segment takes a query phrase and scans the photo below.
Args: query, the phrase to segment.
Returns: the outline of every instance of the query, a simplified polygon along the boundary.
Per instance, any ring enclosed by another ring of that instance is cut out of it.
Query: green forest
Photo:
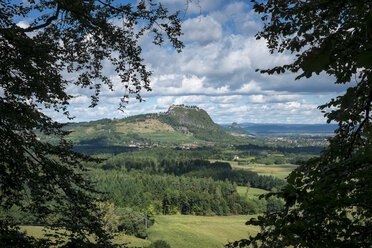
[[[176,248],[295,247],[372,247],[372,1],[292,0],[211,1],[123,0],[0,0],[0,247],[112,248],[118,247]]]
[[[115,214],[119,216],[120,221],[116,225],[116,231],[123,231],[128,235],[132,235],[141,238],[146,238],[144,217],[148,219],[148,227],[155,223],[157,215],[185,215],[208,216],[246,215],[277,211],[283,208],[284,202],[278,198],[259,199],[258,196],[246,198],[251,187],[269,191],[278,191],[285,185],[286,181],[273,176],[260,175],[255,172],[243,169],[233,169],[229,162],[210,162],[206,157],[225,151],[223,157],[228,157],[231,152],[231,148],[223,147],[206,147],[198,150],[185,150],[165,148],[157,148],[142,150],[131,150],[114,155],[100,154],[94,155],[102,161],[84,163],[85,175],[93,183],[96,190],[105,193],[100,197],[100,201],[106,201],[114,204]],[[41,222],[33,215],[23,211],[19,208],[14,207],[6,213],[19,225],[48,225],[54,222],[58,222],[58,215],[50,220],[46,219]],[[238,186],[246,188],[243,195],[238,193]]]

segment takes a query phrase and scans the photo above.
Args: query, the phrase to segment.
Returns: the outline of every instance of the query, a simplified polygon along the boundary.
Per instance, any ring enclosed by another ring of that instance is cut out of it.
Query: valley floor
[[[206,248],[211,247],[222,247],[230,241],[232,242],[236,240],[249,237],[249,236],[257,233],[259,229],[255,227],[245,225],[246,221],[254,216],[234,215],[236,216],[214,216],[212,217],[198,216],[174,215],[172,216],[157,216],[157,222],[149,231],[149,240],[154,241],[160,239],[167,241],[171,246],[173,248],[198,248],[202,247]]]
[[[211,248],[222,247],[230,241],[232,242],[239,239],[246,238],[257,233],[259,229],[256,227],[244,225],[246,221],[253,217],[257,217],[257,215],[245,215],[223,216],[211,216],[173,215],[167,215],[165,216],[156,216],[156,222],[148,231],[149,236],[148,240],[141,239],[129,236],[115,240],[115,243],[130,243],[128,247],[143,247],[157,240],[164,240],[171,245],[172,248]],[[38,226],[23,226],[22,229],[27,232],[27,234],[37,237],[43,237],[42,227]]]

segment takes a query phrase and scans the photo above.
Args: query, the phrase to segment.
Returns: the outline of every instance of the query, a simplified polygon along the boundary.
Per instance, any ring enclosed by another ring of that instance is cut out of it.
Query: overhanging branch
[[[370,116],[370,111],[372,99],[372,90],[370,90],[367,101],[367,104],[365,110],[366,111],[364,120],[361,122],[358,128],[355,132],[352,139],[348,153],[348,158],[351,156],[353,149],[354,144],[358,135],[360,135],[360,133],[364,125],[368,122],[369,122]]]
[[[32,32],[39,29],[44,28],[51,24],[55,19],[56,21],[58,17],[60,12],[60,8],[58,4],[57,7],[57,9],[55,14],[47,19],[45,22],[45,23],[35,26],[31,27],[29,27],[22,30],[27,33],[28,32]]]

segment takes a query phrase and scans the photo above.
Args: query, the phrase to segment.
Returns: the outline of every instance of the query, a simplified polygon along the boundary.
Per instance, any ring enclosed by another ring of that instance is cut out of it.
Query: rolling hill
[[[226,132],[234,136],[245,137],[249,137],[253,138],[255,135],[249,132],[243,128],[238,124],[235,122],[234,122],[230,125],[221,125],[221,128]]]
[[[172,105],[167,112],[161,113],[154,113],[138,115],[120,119],[103,119],[95,121],[75,123],[69,123],[65,128],[71,132],[67,139],[73,141],[76,149],[90,149],[110,147],[110,150],[117,149],[121,150],[125,147],[157,146],[162,145],[171,145],[195,147],[202,145],[218,143],[230,143],[238,140],[239,138],[226,133],[223,129],[212,120],[206,111],[194,106]]]
[[[275,124],[253,123],[242,123],[239,124],[241,128],[250,133],[258,135],[303,135],[310,134],[329,135],[333,135],[334,131],[339,126],[336,124]]]

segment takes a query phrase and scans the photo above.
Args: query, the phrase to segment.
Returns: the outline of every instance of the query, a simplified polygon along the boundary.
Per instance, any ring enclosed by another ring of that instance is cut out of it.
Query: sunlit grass
[[[183,247],[193,248],[224,247],[224,244],[253,235],[257,233],[259,229],[256,227],[250,226],[246,226],[245,222],[249,219],[256,216],[251,215],[247,216],[238,215],[232,216],[215,216],[211,217],[199,216],[174,215],[172,216],[156,216],[156,222],[149,230],[149,237],[150,241],[160,240],[158,239],[164,240],[170,244],[172,248],[185,248]]]
[[[147,246],[152,243],[151,242],[151,241],[127,235],[119,235],[113,239],[113,243],[121,245],[126,244],[128,245],[125,247],[143,247]],[[34,237],[38,239],[45,238],[47,233],[52,234],[55,232],[50,230],[44,230],[46,229],[42,226],[35,226],[23,225],[25,226],[20,226],[20,230],[23,232],[26,232],[26,235]]]
[[[118,132],[125,134],[132,133],[141,134],[148,133],[152,133],[162,131],[169,133],[175,132],[175,130],[170,125],[163,123],[158,120],[154,119],[147,119],[147,120],[130,123],[122,122],[115,125],[115,130]]]
[[[256,227],[245,225],[245,222],[256,215],[215,216],[209,217],[203,216],[181,215],[168,215],[164,216],[156,216],[156,223],[148,230],[149,236],[148,240],[138,238],[131,236],[119,236],[112,241],[117,244],[122,244],[126,243],[130,247],[144,247],[157,240],[164,240],[171,245],[172,248],[201,248],[224,247],[224,244],[256,234],[260,230]],[[42,238],[45,234],[42,226],[22,226],[20,230],[26,231],[28,235],[38,238]]]
[[[254,198],[258,198],[259,195],[268,193],[269,191],[263,189],[255,188],[250,187],[248,191],[247,198],[250,199]],[[238,186],[237,189],[238,194],[242,197],[246,197],[247,187],[242,186]]]
[[[213,162],[220,161],[229,163],[233,169],[240,169],[249,170],[255,172],[256,172],[260,175],[272,176],[277,177],[281,179],[285,179],[298,165],[290,164],[273,164],[269,165],[253,163],[247,163],[247,165],[240,165],[239,166],[238,161],[216,160],[211,159],[208,161]]]
[[[260,175],[272,176],[284,179],[290,174],[290,172],[294,170],[299,165],[287,164],[282,164],[276,165],[278,164],[274,164],[270,165],[264,165],[247,168],[248,170],[256,172]]]
[[[148,139],[150,139],[154,142],[167,143],[190,143],[195,141],[199,141],[200,142],[201,141],[192,136],[187,136],[184,134],[178,131],[172,132],[161,131],[157,131],[157,132],[148,133],[144,133],[140,135],[142,137]]]

